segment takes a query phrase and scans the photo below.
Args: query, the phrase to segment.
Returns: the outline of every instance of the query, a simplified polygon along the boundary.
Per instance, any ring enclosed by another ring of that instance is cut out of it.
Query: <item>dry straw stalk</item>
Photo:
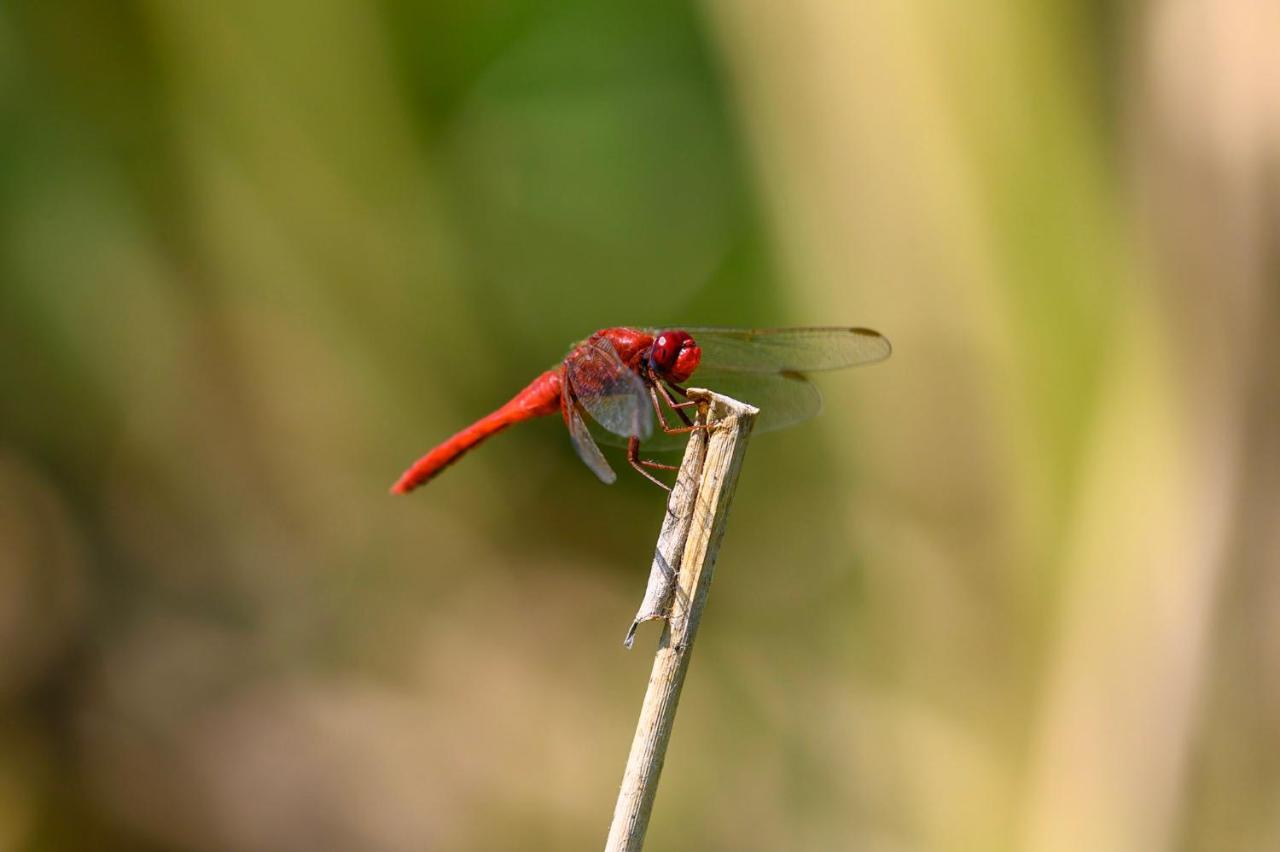
[[[689,390],[690,397],[701,401],[699,420],[712,426],[693,433],[678,475],[655,558],[671,566],[677,575],[670,613],[660,639],[605,848],[607,852],[638,852],[642,847],[696,634],[707,598],[734,491],[757,409],[730,398],[701,390]],[[663,550],[680,541],[684,543],[678,559]]]

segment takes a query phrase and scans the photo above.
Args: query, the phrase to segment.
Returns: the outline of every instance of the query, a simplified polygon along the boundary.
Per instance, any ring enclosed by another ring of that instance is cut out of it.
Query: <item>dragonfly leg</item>
[[[664,381],[654,376],[653,385],[666,403],[680,418],[686,426],[692,425],[692,422],[684,409],[698,405],[697,400],[688,400],[678,403],[673,399]],[[683,389],[673,385],[678,390],[683,394]]]
[[[688,399],[686,391],[678,385],[663,379],[651,367],[645,376],[656,411],[661,419],[661,409],[653,392],[655,388],[669,408],[676,412],[686,426],[693,424],[684,410],[699,405],[698,401]],[[668,386],[684,397],[687,401],[677,403],[668,390]]]
[[[649,384],[649,392],[654,410],[663,429],[669,432],[671,428],[665,418],[658,395],[660,391],[669,405],[671,401],[661,383],[655,380]],[[686,426],[691,426],[692,422],[686,413],[682,410],[683,406],[678,407],[673,405],[673,409]]]
[[[650,383],[649,391],[653,405],[661,427],[666,434],[685,434],[701,429],[709,429],[711,424],[692,424],[681,408],[687,407],[688,403],[681,404],[677,407],[673,406],[686,425],[682,427],[672,427],[667,421],[662,409],[655,386],[660,389],[662,384]],[[665,389],[662,389],[663,395],[667,397]],[[698,404],[692,400],[692,404]]]
[[[664,399],[671,408],[675,410],[696,406],[699,403],[695,400],[688,399],[688,395],[684,388],[674,383],[668,382],[664,380],[654,381]],[[668,391],[668,387],[687,400],[684,402],[676,403]]]
[[[628,463],[637,471],[659,487],[669,492],[672,489],[647,470],[646,467],[655,467],[663,469],[678,469],[677,467],[639,459],[639,439],[633,436],[628,440],[627,453]]]
[[[662,428],[665,433],[671,435],[686,434],[701,430],[709,430],[713,428],[713,424],[704,423],[694,424],[678,427],[671,427],[660,418]]]

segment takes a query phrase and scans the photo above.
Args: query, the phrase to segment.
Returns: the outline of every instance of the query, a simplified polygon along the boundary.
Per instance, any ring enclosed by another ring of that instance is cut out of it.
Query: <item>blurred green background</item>
[[[402,468],[438,440],[497,405],[591,330],[612,324],[865,324],[887,333],[897,351],[884,365],[820,378],[828,404],[821,419],[752,442],[651,826],[649,850],[1272,850],[1280,848],[1280,60],[1280,5],[1256,0],[1153,0],[1139,4],[980,2],[425,0],[196,3],[8,0],[0,6],[0,850],[563,850],[602,846],[651,658],[653,626],[629,654],[619,644],[640,594],[663,509],[657,490],[632,474],[606,489],[575,459],[562,425],[548,418],[502,435],[410,499],[385,494]]]

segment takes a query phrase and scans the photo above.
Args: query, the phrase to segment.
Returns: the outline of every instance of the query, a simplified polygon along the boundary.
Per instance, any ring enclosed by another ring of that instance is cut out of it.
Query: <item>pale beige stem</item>
[[[678,480],[696,483],[691,512],[673,514],[687,519],[687,533],[678,566],[677,587],[671,613],[661,636],[605,848],[607,852],[637,852],[642,846],[696,633],[706,601],[735,486],[757,410],[734,399],[692,388],[689,397],[708,403],[702,409],[698,421],[712,424],[711,430],[694,432],[690,442],[705,442],[705,454],[696,446],[687,451]]]

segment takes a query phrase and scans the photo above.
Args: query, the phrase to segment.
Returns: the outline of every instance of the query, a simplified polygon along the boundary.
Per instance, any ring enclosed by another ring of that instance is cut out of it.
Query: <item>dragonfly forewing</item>
[[[702,350],[701,364],[708,369],[739,372],[808,372],[830,370],[877,362],[889,358],[892,348],[887,338],[873,330],[855,327],[833,327],[754,329],[694,328],[685,328]]]

